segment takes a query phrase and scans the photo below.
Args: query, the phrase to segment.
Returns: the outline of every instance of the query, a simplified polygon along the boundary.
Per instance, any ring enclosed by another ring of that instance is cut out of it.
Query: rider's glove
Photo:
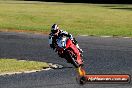
[[[74,37],[72,41],[76,46],[77,42],[77,41]]]

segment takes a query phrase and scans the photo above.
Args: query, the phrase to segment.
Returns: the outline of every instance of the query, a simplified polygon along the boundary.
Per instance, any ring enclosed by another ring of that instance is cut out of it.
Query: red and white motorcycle
[[[83,60],[80,52],[76,46],[73,42],[73,41],[68,38],[68,39],[65,37],[64,37],[59,41],[57,41],[56,50],[57,51],[59,56],[66,59],[67,61],[68,62],[72,64],[77,68],[83,65]],[[66,47],[63,47],[64,46]]]

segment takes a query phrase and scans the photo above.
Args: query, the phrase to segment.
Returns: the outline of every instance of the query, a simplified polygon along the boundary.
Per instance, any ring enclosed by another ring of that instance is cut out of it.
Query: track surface
[[[48,42],[48,36],[44,35],[31,34],[21,33],[14,33],[0,32],[0,58],[17,58],[18,60],[22,59],[23,60],[28,60],[41,61],[55,63],[60,64],[64,66],[64,68],[60,69],[56,69],[47,71],[43,71],[34,73],[26,74],[13,75],[9,76],[0,76],[0,88],[132,88],[132,84],[86,84],[82,86],[76,83],[76,75],[77,75],[76,71],[73,66],[69,64],[63,59],[58,57],[53,50],[49,49]],[[99,74],[97,73],[104,74],[121,74],[123,73],[132,75],[132,39],[114,38],[108,38],[88,37],[77,37],[77,39],[84,52],[85,70],[86,68],[87,73],[92,74]]]

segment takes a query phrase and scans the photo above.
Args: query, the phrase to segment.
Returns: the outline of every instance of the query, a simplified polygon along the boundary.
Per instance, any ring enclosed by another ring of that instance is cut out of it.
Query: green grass
[[[119,4],[121,5],[116,4],[112,5],[108,4],[107,5],[103,4],[78,4],[74,3],[70,4],[64,3],[58,3],[38,2],[24,2],[26,1],[20,2],[15,1],[11,2],[2,2],[0,5],[0,30],[6,29],[11,30],[24,30],[42,32],[50,32],[50,26],[54,23],[55,23],[59,24],[61,28],[68,31],[69,32],[74,34],[75,35],[83,35],[81,34],[88,35],[107,35],[126,36],[131,36],[132,38],[132,6],[130,5],[125,5]],[[126,8],[127,9],[122,9],[122,8]]]
[[[14,72],[21,72],[25,71],[38,70],[42,69],[44,67],[49,67],[49,65],[47,63],[43,62],[29,61],[25,61],[13,59],[7,59],[3,58],[3,60],[1,57],[0,62],[0,75],[1,73]]]

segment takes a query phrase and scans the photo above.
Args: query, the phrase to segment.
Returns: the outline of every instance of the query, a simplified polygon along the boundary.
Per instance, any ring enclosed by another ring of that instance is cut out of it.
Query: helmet
[[[57,33],[59,28],[57,24],[53,24],[51,28],[51,32],[53,33]]]

